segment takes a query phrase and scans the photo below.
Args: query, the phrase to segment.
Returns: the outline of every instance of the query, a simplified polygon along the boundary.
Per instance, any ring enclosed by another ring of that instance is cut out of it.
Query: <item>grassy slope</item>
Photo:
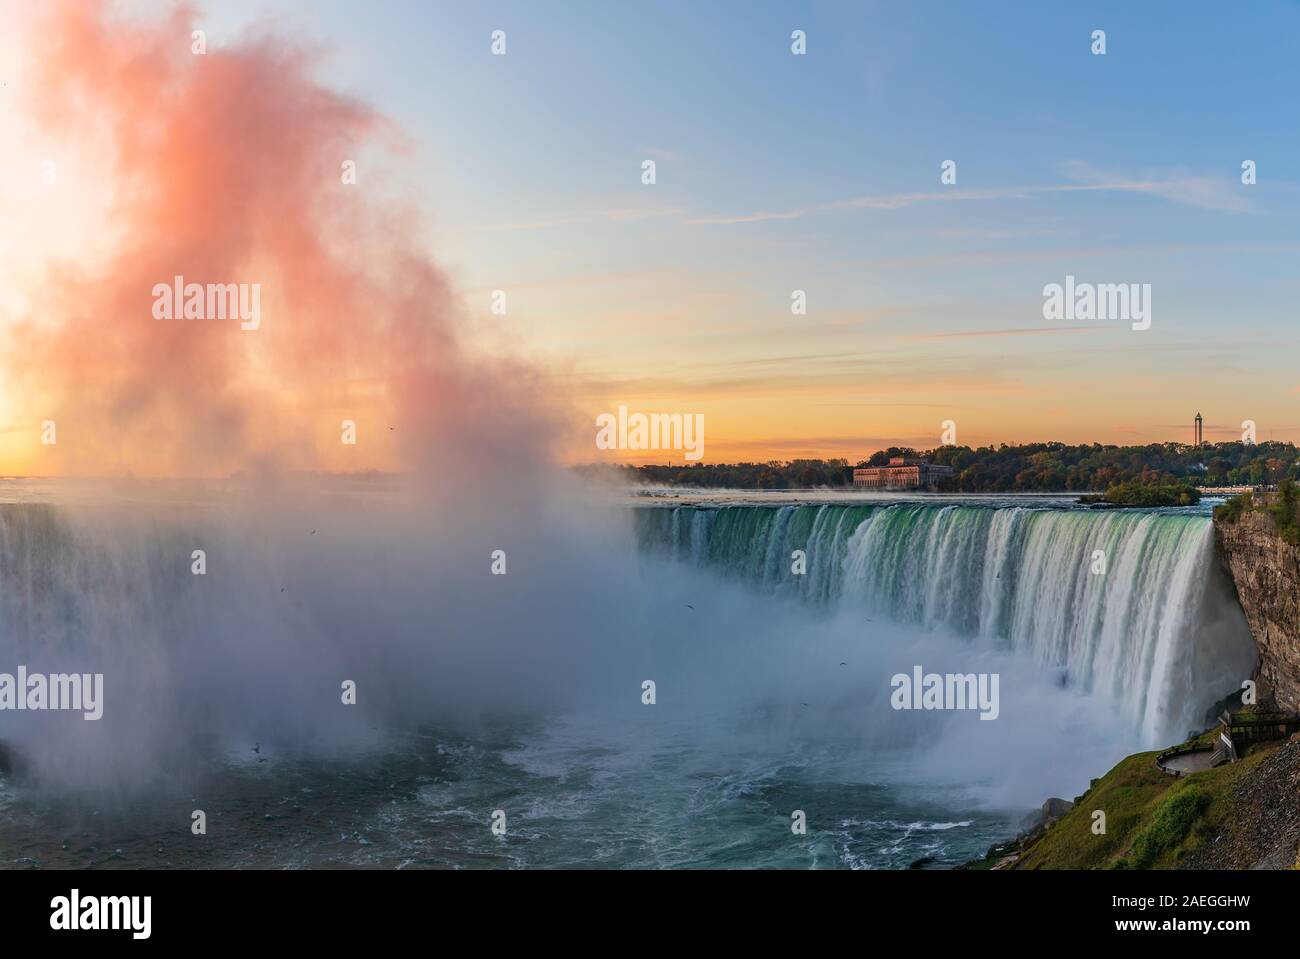
[[[1231,793],[1236,784],[1272,752],[1273,748],[1258,748],[1241,761],[1176,779],[1154,766],[1155,751],[1128,756],[1090,788],[1064,817],[1052,825],[1015,865],[1019,869],[1118,869],[1142,861],[1144,851],[1150,868],[1176,868],[1181,858],[1215,833],[1232,812]],[[1189,824],[1177,815],[1192,803],[1172,802],[1179,794],[1189,790],[1203,792],[1209,798],[1201,801]],[[1093,811],[1100,809],[1106,813],[1106,834],[1093,835]],[[1197,737],[1201,741],[1210,741],[1216,732]],[[1178,826],[1179,822],[1188,825],[1184,836]]]

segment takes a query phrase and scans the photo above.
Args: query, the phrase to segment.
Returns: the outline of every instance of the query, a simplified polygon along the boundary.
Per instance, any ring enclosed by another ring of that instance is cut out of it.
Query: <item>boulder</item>
[[[1074,806],[1073,802],[1054,797],[1044,801],[1040,811],[1043,823],[1049,823],[1061,818]]]

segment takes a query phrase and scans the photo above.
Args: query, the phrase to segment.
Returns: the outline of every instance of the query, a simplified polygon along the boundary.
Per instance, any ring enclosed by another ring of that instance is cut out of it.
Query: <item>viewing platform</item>
[[[1286,713],[1264,713],[1242,712],[1234,715],[1225,710],[1220,716],[1214,741],[1167,749],[1156,756],[1155,765],[1163,771],[1174,776],[1184,776],[1230,762],[1236,762],[1253,744],[1286,738],[1300,731],[1300,716]]]

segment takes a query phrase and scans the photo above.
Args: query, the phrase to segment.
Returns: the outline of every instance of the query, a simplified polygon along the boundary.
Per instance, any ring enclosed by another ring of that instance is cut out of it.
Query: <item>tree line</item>
[[[974,447],[943,446],[927,451],[892,446],[852,465],[845,459],[801,459],[758,463],[619,466],[593,465],[578,468],[584,472],[616,471],[630,481],[653,485],[754,489],[794,489],[850,487],[853,467],[885,466],[893,456],[924,460],[953,468],[953,476],[937,480],[936,489],[952,492],[1077,492],[1105,490],[1120,484],[1216,486],[1277,484],[1287,479],[1300,480],[1300,451],[1293,443],[1269,442],[1254,444],[1232,442],[1195,446],[1173,443],[1126,446],[1095,444],[1071,445],[1055,442]]]

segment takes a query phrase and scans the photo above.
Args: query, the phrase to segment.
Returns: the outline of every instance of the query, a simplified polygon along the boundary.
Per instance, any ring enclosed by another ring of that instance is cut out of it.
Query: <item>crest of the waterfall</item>
[[[642,546],[733,575],[766,592],[793,596],[834,613],[878,613],[894,622],[952,634],[971,643],[1014,652],[1065,687],[1102,698],[1145,743],[1159,744],[1202,724],[1207,708],[1250,676],[1255,654],[1249,630],[1213,558],[1212,526],[1208,517],[1166,512],[912,504],[883,505],[807,505],[650,508],[642,511],[638,524]],[[793,576],[788,559],[795,549],[807,553],[807,573]]]

